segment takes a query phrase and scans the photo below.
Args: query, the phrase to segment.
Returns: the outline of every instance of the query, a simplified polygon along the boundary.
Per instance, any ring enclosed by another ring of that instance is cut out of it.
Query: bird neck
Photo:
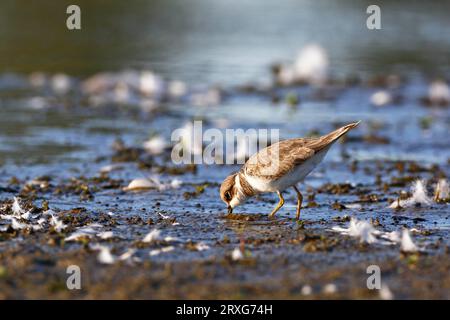
[[[238,176],[241,192],[247,197],[255,196],[256,192],[248,182],[245,178],[245,176],[240,172],[239,171]]]

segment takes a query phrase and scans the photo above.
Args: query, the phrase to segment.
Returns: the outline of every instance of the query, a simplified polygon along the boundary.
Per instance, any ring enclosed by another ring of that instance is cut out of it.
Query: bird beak
[[[228,206],[228,214],[231,214],[233,210],[234,209],[230,206]]]

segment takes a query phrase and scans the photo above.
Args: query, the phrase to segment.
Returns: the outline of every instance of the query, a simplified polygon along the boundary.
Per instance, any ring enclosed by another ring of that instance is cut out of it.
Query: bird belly
[[[308,160],[301,165],[299,165],[282,177],[274,181],[275,190],[282,191],[288,188],[297,184],[301,181],[319,164],[312,161]]]

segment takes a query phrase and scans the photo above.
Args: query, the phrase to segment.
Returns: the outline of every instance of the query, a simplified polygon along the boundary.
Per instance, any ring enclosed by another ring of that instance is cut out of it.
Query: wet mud
[[[449,106],[425,104],[422,92],[426,91],[428,80],[423,78],[403,80],[392,90],[386,80],[380,77],[356,83],[340,81],[330,82],[320,90],[301,84],[261,88],[256,84],[221,89],[221,100],[216,106],[192,106],[162,99],[152,110],[112,103],[97,108],[79,103],[75,93],[66,93],[38,110],[22,102],[36,93],[27,89],[2,91],[0,195],[0,298],[104,298],[165,299],[169,298],[324,299],[332,298],[361,299],[393,298],[397,299],[450,298],[450,211],[448,198],[436,196],[438,181],[446,181],[450,173]],[[323,134],[346,122],[363,120],[360,126],[332,148],[322,164],[299,187],[305,196],[300,221],[295,220],[296,195],[292,190],[285,193],[285,205],[272,220],[267,216],[278,200],[275,194],[258,195],[228,215],[218,193],[221,181],[230,173],[238,169],[239,165],[174,165],[171,160],[171,146],[167,146],[157,153],[148,151],[143,144],[155,132],[170,142],[170,132],[200,118],[206,128],[280,128],[281,139]],[[408,231],[417,250],[404,250],[402,241],[383,241],[376,232],[377,241],[365,241],[362,235],[352,236],[335,230],[348,228],[353,218],[367,222],[381,234]],[[391,295],[367,288],[369,265],[379,265],[383,282]],[[402,98],[384,106],[374,106],[369,102],[372,92],[387,88]],[[81,290],[68,290],[66,284],[70,264],[81,268]],[[411,186],[422,179],[426,198],[420,198]],[[151,178],[145,188],[130,188],[130,181]],[[397,208],[389,207],[397,201]]]

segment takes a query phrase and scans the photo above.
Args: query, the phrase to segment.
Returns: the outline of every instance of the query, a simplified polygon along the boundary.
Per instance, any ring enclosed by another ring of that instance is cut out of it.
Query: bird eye
[[[228,201],[232,200],[231,199],[231,194],[228,190],[226,193],[225,191],[225,199]]]

